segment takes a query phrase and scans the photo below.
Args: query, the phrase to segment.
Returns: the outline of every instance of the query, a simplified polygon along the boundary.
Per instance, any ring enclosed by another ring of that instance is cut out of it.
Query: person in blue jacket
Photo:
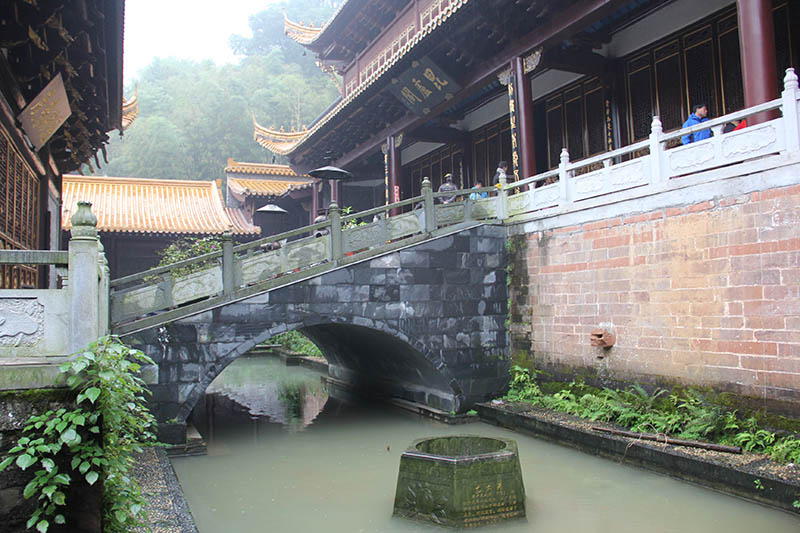
[[[708,110],[707,105],[703,103],[694,105],[692,113],[684,123],[682,127],[687,128],[709,120],[708,115]],[[692,134],[684,135],[681,139],[684,145],[712,137],[712,133],[710,129],[707,129],[696,132]]]

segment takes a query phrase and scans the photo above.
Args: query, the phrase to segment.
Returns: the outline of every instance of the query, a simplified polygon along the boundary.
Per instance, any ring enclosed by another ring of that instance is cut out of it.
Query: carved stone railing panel
[[[424,231],[424,214],[421,209],[416,212],[403,214],[395,217],[391,217],[385,220],[389,238],[392,240],[407,237]]]
[[[11,298],[0,300],[0,348],[27,346],[34,346],[41,341],[44,331],[44,306],[35,298]]]
[[[329,243],[330,241],[329,236],[317,238],[311,237],[288,243],[283,249],[285,256],[285,266],[287,272],[299,268],[305,267],[328,260],[330,252]]]
[[[154,285],[156,284],[142,287],[122,293],[118,293],[112,294],[111,301],[111,321],[115,323],[135,317],[144,315],[155,310],[162,309],[169,305],[165,289],[162,284]]]
[[[537,210],[557,206],[559,203],[560,194],[559,183],[553,183],[534,190],[532,210]]]
[[[34,289],[16,289],[12,290],[3,290],[0,299],[0,359],[7,357],[37,357],[49,355],[63,355],[68,353],[69,326],[67,316],[69,312],[68,291],[63,289],[42,290]]]
[[[462,222],[466,220],[466,205],[462,202],[455,202],[455,203],[440,205],[436,205],[436,221],[438,225],[447,224],[453,224]]]
[[[376,221],[365,225],[347,229],[343,231],[343,251],[346,253],[366,249],[376,245],[385,243],[388,239],[388,235],[385,225],[382,221]]]
[[[534,200],[535,190],[530,190],[528,191],[522,192],[508,197],[507,202],[507,210],[508,216],[512,216],[524,213],[532,210]]]
[[[483,220],[497,217],[497,202],[495,198],[481,198],[472,201],[471,210],[471,216],[472,220]]]
[[[243,258],[240,262],[241,274],[241,284],[247,285],[272,278],[286,270],[283,251],[279,250],[271,251],[253,256]]]
[[[190,301],[209,297],[218,294],[222,291],[222,270],[216,266],[208,269],[186,275],[175,280],[172,287],[171,294],[172,305],[179,305]]]
[[[649,166],[647,160],[636,159],[615,165],[610,165],[572,179],[573,200],[577,201],[648,184],[650,180]]]

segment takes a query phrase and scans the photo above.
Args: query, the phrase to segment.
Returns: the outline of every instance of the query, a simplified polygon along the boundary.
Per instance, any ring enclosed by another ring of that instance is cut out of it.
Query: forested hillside
[[[253,37],[234,35],[230,37],[230,44],[236,54],[243,56],[240,64],[228,65],[173,59],[156,59],[142,71],[137,80],[126,80],[126,95],[132,95],[134,85],[138,84],[140,115],[122,137],[114,133],[108,149],[109,162],[94,170],[95,174],[152,178],[213,180],[221,177],[227,158],[232,157],[239,161],[272,162],[274,156],[253,141],[253,115],[262,125],[300,128],[309,124],[337,98],[338,92],[333,81],[315,65],[313,55],[283,34],[283,8],[292,20],[321,25],[333,14],[339,2],[331,0],[285,0],[249,18]]]

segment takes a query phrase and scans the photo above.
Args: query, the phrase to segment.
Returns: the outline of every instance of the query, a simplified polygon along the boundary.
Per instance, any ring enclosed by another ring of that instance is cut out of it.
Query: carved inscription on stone
[[[31,346],[36,344],[42,339],[44,326],[44,306],[37,299],[21,298],[0,299],[0,346],[7,347]]]

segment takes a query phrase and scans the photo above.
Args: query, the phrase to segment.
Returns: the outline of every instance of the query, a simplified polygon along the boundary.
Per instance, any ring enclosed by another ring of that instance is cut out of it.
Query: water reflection
[[[219,432],[237,431],[246,427],[250,429],[255,438],[276,430],[283,430],[291,432],[302,431],[314,421],[323,409],[328,399],[328,394],[321,382],[319,373],[299,367],[286,367],[280,360],[270,357],[254,357],[239,359],[224,370],[207,389],[205,401],[200,403],[193,413],[191,420],[208,442],[216,443]]]

